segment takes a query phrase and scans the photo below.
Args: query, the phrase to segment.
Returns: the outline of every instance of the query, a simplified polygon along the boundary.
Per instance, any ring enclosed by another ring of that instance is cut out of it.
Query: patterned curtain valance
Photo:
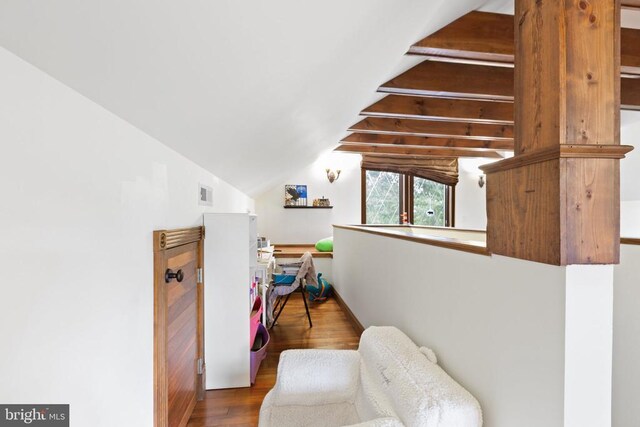
[[[458,183],[458,158],[429,158],[405,156],[399,157],[379,155],[363,155],[361,166],[365,169],[399,173],[412,175],[447,185],[454,186]]]

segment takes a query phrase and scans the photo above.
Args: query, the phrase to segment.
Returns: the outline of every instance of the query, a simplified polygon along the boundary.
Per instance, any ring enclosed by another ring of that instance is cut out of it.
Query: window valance
[[[447,185],[453,186],[457,184],[458,180],[458,158],[430,158],[405,156],[399,157],[379,155],[363,155],[361,165],[363,169],[391,172],[412,175]]]

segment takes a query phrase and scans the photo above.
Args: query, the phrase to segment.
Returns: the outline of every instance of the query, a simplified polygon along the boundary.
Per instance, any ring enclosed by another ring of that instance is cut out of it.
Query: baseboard
[[[349,322],[357,334],[360,335],[362,334],[365,328],[363,326],[351,310],[346,303],[339,294],[334,287],[333,291],[333,295],[336,301],[341,308],[345,314]]]

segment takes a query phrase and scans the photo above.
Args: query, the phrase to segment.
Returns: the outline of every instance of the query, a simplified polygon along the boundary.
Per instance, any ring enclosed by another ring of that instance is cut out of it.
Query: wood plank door
[[[205,391],[204,338],[203,252],[204,228],[200,227],[186,229],[154,231],[154,426],[159,427],[180,427],[186,425],[197,400],[202,400]]]

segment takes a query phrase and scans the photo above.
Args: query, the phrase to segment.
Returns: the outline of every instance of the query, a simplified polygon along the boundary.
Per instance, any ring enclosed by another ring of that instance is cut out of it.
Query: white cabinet
[[[255,277],[255,271],[257,264],[257,216],[248,214],[204,214],[203,223],[205,229],[204,268],[205,272],[204,311],[204,323],[206,374],[206,389],[212,389],[246,387],[250,387],[250,298],[251,284]]]

